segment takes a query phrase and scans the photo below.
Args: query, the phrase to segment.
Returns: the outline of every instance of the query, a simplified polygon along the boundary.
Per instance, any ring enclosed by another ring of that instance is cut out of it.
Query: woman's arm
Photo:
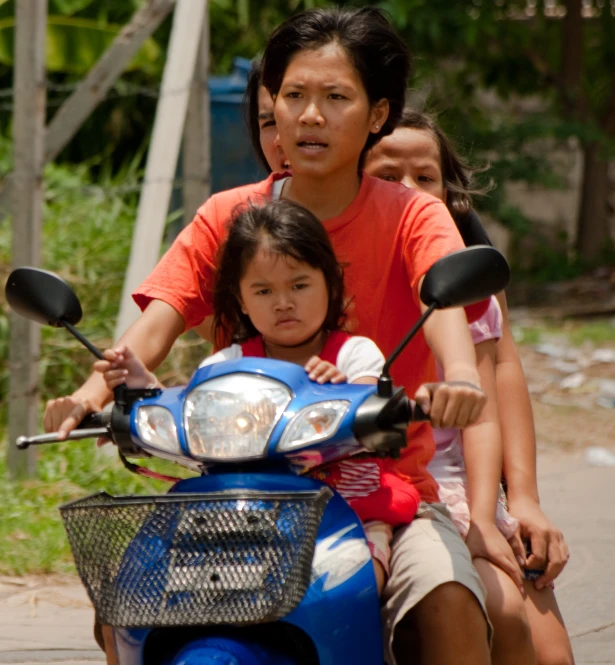
[[[184,321],[181,315],[171,306],[161,300],[153,300],[133,325],[126,331],[117,344],[127,346],[143,361],[148,369],[153,370],[166,358],[174,342],[184,330]],[[88,413],[99,411],[110,401],[112,396],[101,374],[94,372],[71,396],[51,400],[47,403],[44,418],[45,431],[57,431],[61,436],[65,436],[80,423]]]
[[[480,386],[480,380],[476,365],[476,355],[464,310],[459,308],[445,310],[436,310],[429,318],[423,328],[426,340],[441,366],[444,374],[444,383],[422,385],[415,395],[416,401],[430,417],[433,426],[462,428],[476,421],[486,401],[486,397]],[[422,311],[426,310],[425,306],[421,305]]]
[[[514,399],[499,397],[499,408],[503,447],[503,470],[506,481],[510,514],[520,521],[522,536],[530,541],[532,553],[527,562],[528,568],[545,570],[545,574],[536,582],[536,588],[542,588],[551,583],[563,569],[569,557],[568,549],[562,533],[549,521],[540,508],[536,471],[536,440],[531,403],[524,374],[510,327],[506,299],[503,293],[497,295],[504,317],[503,335],[496,348],[496,375],[498,395],[503,396],[515,395]]]

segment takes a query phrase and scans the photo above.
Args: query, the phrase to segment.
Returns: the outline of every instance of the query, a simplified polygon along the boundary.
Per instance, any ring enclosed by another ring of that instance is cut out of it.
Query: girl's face
[[[278,133],[274,116],[274,105],[270,94],[264,86],[260,86],[258,96],[258,120],[260,132],[260,144],[268,164],[273,172],[287,171],[289,165],[278,141],[276,141]]]
[[[337,43],[330,43],[318,49],[301,51],[292,57],[285,72],[279,92],[275,100],[275,115],[281,145],[293,168],[293,173],[321,178],[349,169],[357,171],[360,156],[370,132],[378,132],[388,117],[388,100],[381,100],[376,106],[371,105],[359,74],[343,49]]]
[[[248,265],[239,285],[242,311],[248,316],[255,327],[270,346],[294,347],[311,340],[321,329],[327,314],[329,303],[328,289],[323,272],[291,257],[274,253],[263,243]]]
[[[394,132],[377,143],[368,154],[365,165],[365,172],[382,179],[401,183],[406,187],[426,192],[446,202],[446,191],[443,181],[439,148],[435,138],[429,131],[409,128],[397,128]]]

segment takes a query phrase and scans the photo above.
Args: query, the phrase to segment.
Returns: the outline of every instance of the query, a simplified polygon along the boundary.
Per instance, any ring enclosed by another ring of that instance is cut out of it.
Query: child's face
[[[436,141],[430,131],[406,128],[398,128],[390,135],[380,140],[368,154],[364,170],[369,174],[382,179],[401,183],[406,187],[426,192],[446,202],[446,191],[443,181],[439,149]]]
[[[318,178],[330,177],[347,170],[356,172],[359,158],[370,132],[377,132],[388,116],[388,102],[384,100],[375,106],[371,105],[359,73],[342,48],[337,43],[331,43],[317,49],[298,52],[291,60],[285,72],[280,89],[275,101],[275,115],[281,145],[293,168],[294,175],[305,175]]]
[[[323,272],[293,258],[272,253],[266,246],[261,246],[248,266],[240,283],[240,292],[243,313],[247,315],[269,345],[286,347],[297,346],[311,339],[322,327],[328,311],[329,295]]]
[[[274,115],[274,108],[273,101],[269,92],[264,86],[260,86],[258,96],[258,121],[260,133],[260,144],[266,159],[272,171],[277,172],[289,170],[289,165],[277,139],[278,132]]]

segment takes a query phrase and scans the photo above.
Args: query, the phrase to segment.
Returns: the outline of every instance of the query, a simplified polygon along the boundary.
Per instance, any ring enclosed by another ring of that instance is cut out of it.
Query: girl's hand
[[[94,362],[93,369],[102,374],[107,386],[111,390],[124,383],[129,388],[140,388],[155,387],[159,385],[155,375],[148,370],[140,359],[126,346],[120,346],[113,349],[107,349],[103,354],[105,359]]]
[[[493,522],[479,522],[471,521],[466,539],[466,544],[473,558],[481,557],[490,561],[510,576],[517,586],[522,594],[524,593],[523,585],[522,559],[516,560],[512,547],[506,540]]]
[[[477,421],[486,402],[486,396],[479,386],[467,381],[444,381],[446,382],[423,384],[416,392],[414,398],[425,413],[429,414],[432,426],[442,428],[463,428]]]
[[[323,384],[327,382],[334,384],[345,382],[347,378],[337,367],[328,362],[321,360],[318,356],[314,356],[305,364],[305,369],[308,374],[310,380]]]
[[[562,532],[549,521],[537,502],[529,498],[509,502],[509,513],[519,520],[522,538],[529,540],[531,547],[531,553],[527,559],[527,569],[545,570],[544,574],[535,582],[535,589],[540,590],[551,585],[553,581],[562,571],[569,559],[569,551]]]

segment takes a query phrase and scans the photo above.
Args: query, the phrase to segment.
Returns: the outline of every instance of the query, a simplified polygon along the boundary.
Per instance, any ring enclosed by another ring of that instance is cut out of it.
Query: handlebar
[[[95,428],[110,427],[112,413],[109,409],[105,411],[98,412],[87,414],[77,428],[78,430]]]
[[[429,422],[430,416],[423,411],[421,407],[417,403],[412,400],[408,400],[409,404],[410,418],[410,422]]]
[[[56,432],[32,436],[19,436],[16,441],[16,447],[21,450],[25,450],[32,445],[41,445],[63,441],[72,440],[79,440],[91,438],[105,437],[110,434],[111,411],[104,411],[102,412],[88,414],[78,426],[75,430],[71,431],[64,439],[60,439]]]

